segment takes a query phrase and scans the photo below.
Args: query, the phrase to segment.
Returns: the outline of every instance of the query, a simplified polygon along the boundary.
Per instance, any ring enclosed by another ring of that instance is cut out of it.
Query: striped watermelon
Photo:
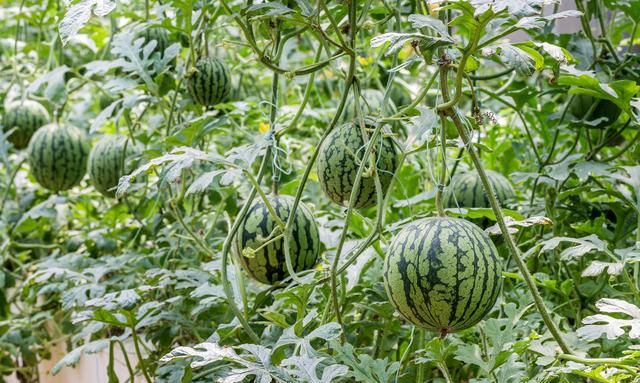
[[[280,230],[263,201],[259,200],[252,205],[239,228],[236,240],[240,253],[238,257],[242,266],[253,279],[266,284],[274,284],[288,277],[282,237],[266,245],[265,244],[268,240],[280,234]],[[312,214],[303,203],[299,203],[296,213],[296,218],[289,244],[291,258],[294,269],[298,272],[312,268],[316,264],[320,248],[319,232]],[[281,195],[279,196],[270,196],[269,201],[278,216],[285,224],[295,200],[289,196]]]
[[[474,325],[484,318],[495,304],[501,287],[501,265],[496,248],[484,231],[470,222],[462,219],[437,217],[418,220],[404,227],[392,240],[384,265],[384,278],[386,290],[391,303],[402,316],[412,323],[442,335],[463,330]]]
[[[393,84],[390,90],[390,98],[398,109],[406,106],[412,102],[412,98],[410,93],[404,86],[397,84]]]
[[[323,190],[332,201],[347,207],[360,163],[366,149],[359,124],[347,123],[333,130],[329,135],[320,149],[317,162],[317,171],[319,180]],[[395,148],[391,139],[387,137],[378,139],[372,152],[376,157],[377,168],[383,192],[386,193],[398,165],[398,160]],[[363,208],[371,206],[377,201],[376,195],[375,180],[372,174],[364,174],[361,178],[360,189],[356,197],[355,208]]]
[[[144,42],[143,46],[145,46],[152,41],[156,41],[156,44],[153,50],[153,53],[157,53],[162,58],[166,49],[170,46],[170,42],[167,30],[163,28],[157,27],[151,27],[153,28],[148,28],[141,31],[136,34],[136,38],[144,38]]]
[[[138,153],[133,144],[127,137],[116,135],[109,135],[102,138],[92,149],[89,155],[88,162],[88,171],[91,182],[99,192],[108,197],[115,197],[115,190],[121,177],[127,174],[132,170],[129,165],[131,157]]]
[[[453,177],[443,196],[443,206],[450,208],[460,207],[467,208],[488,208],[490,205],[488,197],[484,190],[481,180],[477,172],[465,172],[467,173],[458,174]],[[506,201],[515,197],[515,192],[509,180],[501,174],[495,171],[487,170],[487,176],[496,194],[499,203],[503,205]]]
[[[79,183],[85,175],[89,148],[88,141],[82,131],[70,125],[60,125],[55,122],[41,127],[33,136],[29,143],[28,150],[28,160],[33,176],[42,187],[55,191],[67,190]]]
[[[23,149],[28,146],[29,141],[36,130],[49,122],[49,115],[46,109],[40,103],[30,100],[16,101],[8,105],[4,116],[2,122],[4,132],[10,134],[7,138],[13,145],[17,149]]]
[[[224,62],[216,58],[206,58],[198,61],[194,69],[187,78],[187,88],[192,98],[198,103],[204,106],[212,106],[220,103],[226,100],[231,91],[231,78],[229,70]]]

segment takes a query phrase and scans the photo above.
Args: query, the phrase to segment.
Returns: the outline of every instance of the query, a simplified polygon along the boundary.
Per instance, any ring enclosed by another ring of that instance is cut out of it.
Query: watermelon
[[[317,163],[317,172],[322,189],[331,200],[344,206],[348,206],[349,201],[359,166],[366,149],[360,126],[353,123],[348,123],[334,129],[329,135],[320,148]],[[371,153],[375,156],[383,193],[386,193],[395,173],[398,163],[396,150],[392,141],[389,137],[381,138],[379,137]],[[354,207],[358,209],[371,206],[377,201],[376,194],[375,179],[372,174],[363,173],[361,180]]]
[[[162,58],[166,49],[171,45],[168,34],[167,30],[163,28],[157,27],[152,27],[140,31],[136,34],[136,38],[143,38],[144,40],[143,46],[145,46],[152,41],[156,42],[152,55],[157,53]]]
[[[3,117],[2,123],[4,132],[10,134],[7,138],[13,145],[17,149],[22,149],[26,148],[33,134],[41,127],[49,122],[49,115],[46,109],[40,103],[30,100],[18,101],[13,102],[7,106],[5,115]]]
[[[467,208],[486,208],[490,207],[489,199],[485,191],[480,178],[477,172],[465,172],[467,173],[458,174],[453,177],[443,196],[443,206],[450,208],[460,207]],[[489,181],[493,188],[499,203],[503,205],[506,201],[515,197],[515,192],[509,180],[501,174],[487,169],[486,173]]]
[[[415,221],[409,224],[393,237],[384,263],[384,283],[390,302],[403,317],[414,324],[443,335],[467,329],[482,320],[494,306],[501,288],[501,264],[497,250],[487,234],[477,226],[470,222],[462,219],[445,217],[433,217]]]
[[[373,115],[382,115],[383,113],[382,107],[384,103],[384,92],[377,89],[361,89],[360,107],[364,116]],[[352,94],[346,102],[344,112],[343,110],[344,121],[353,121],[355,114],[353,99]],[[390,96],[387,102],[387,112],[395,113],[397,110],[396,106]]]
[[[56,192],[69,189],[79,183],[85,175],[89,148],[89,143],[82,131],[70,125],[62,125],[55,123],[51,123],[37,130],[30,141],[28,148],[28,162],[30,166],[32,175],[41,186]]]
[[[287,270],[282,237],[265,245],[268,241],[281,233],[279,226],[270,214],[263,200],[258,200],[253,203],[242,222],[239,228],[236,238],[237,245],[240,250],[238,257],[243,268],[251,277],[260,282],[267,284],[274,284],[287,278],[289,274]],[[316,264],[320,248],[319,232],[312,214],[302,202],[297,209],[291,237],[289,239],[289,248],[294,270],[298,272],[312,268]],[[277,196],[270,196],[268,200],[279,218],[286,223],[294,202],[293,197],[282,195]]]
[[[187,76],[187,86],[189,93],[194,101],[204,106],[212,106],[220,103],[226,100],[231,91],[231,78],[229,70],[224,62],[216,58],[206,58],[198,61],[194,70]]]
[[[131,141],[127,137],[116,135],[109,135],[102,138],[92,149],[89,155],[88,162],[88,171],[90,179],[94,187],[102,194],[108,197],[115,197],[115,190],[121,177],[127,174],[132,170],[130,161],[131,157],[137,154],[137,150]]]
[[[404,86],[397,84],[393,84],[390,89],[390,98],[393,102],[394,105],[398,108],[404,107],[411,104],[412,100],[411,96],[408,90]]]
[[[609,100],[603,99],[598,99],[591,96],[579,94],[581,95],[576,95],[570,106],[570,113],[579,119],[583,119],[586,121],[591,121],[599,119],[603,119],[593,127],[598,128],[604,128],[613,124],[618,118],[621,113],[621,109],[616,104]],[[588,113],[592,106],[595,102],[599,102],[589,114]]]

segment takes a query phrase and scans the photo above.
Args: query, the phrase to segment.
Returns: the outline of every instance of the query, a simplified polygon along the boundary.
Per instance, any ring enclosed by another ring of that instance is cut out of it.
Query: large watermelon
[[[486,208],[490,207],[489,199],[485,191],[480,178],[477,172],[473,171],[455,175],[452,179],[443,196],[443,206],[450,208],[458,207],[469,208]],[[487,170],[486,172],[488,179],[496,194],[499,203],[502,205],[508,200],[515,197],[515,192],[509,180],[501,174],[495,171]]]
[[[258,281],[267,284],[273,284],[284,279],[289,276],[287,270],[282,237],[262,247],[267,242],[281,233],[279,226],[270,214],[263,200],[258,200],[252,205],[239,228],[236,238],[239,251],[238,257],[243,267],[249,275]],[[312,268],[316,264],[320,247],[319,232],[311,212],[300,202],[296,212],[296,218],[293,226],[292,235],[289,239],[289,248],[294,270],[298,272]],[[270,196],[269,201],[278,216],[282,221],[286,223],[295,199],[289,196],[281,195],[279,196]]]
[[[89,148],[88,141],[83,132],[73,126],[50,123],[36,131],[29,143],[28,150],[28,161],[34,178],[45,188],[55,191],[67,190],[80,182],[85,175]]]
[[[603,99],[598,99],[591,96],[579,94],[581,95],[576,95],[570,106],[570,113],[579,119],[583,119],[586,121],[591,121],[603,118],[595,127],[598,128],[604,128],[614,123],[618,118],[621,113],[621,109],[616,104],[609,100]],[[589,112],[595,102],[599,102],[597,104],[589,114]]]
[[[323,191],[335,202],[347,207],[361,161],[366,149],[360,126],[353,123],[348,123],[334,129],[324,142],[320,149],[317,162],[317,173]],[[398,165],[398,160],[395,148],[391,139],[378,137],[372,153],[375,157],[383,193],[386,193]],[[354,207],[359,209],[371,206],[377,201],[376,194],[375,179],[372,174],[363,174]]]
[[[384,265],[384,280],[389,300],[401,315],[412,323],[443,335],[469,328],[483,319],[495,304],[501,287],[501,265],[496,248],[484,231],[469,221],[455,218],[442,218],[438,217],[419,220],[404,227],[392,240]]]
[[[26,147],[35,131],[49,122],[49,115],[46,109],[40,103],[30,100],[18,101],[13,102],[7,106],[5,115],[3,117],[2,123],[4,132],[11,132],[7,138],[13,145],[17,149],[22,149]]]
[[[89,155],[88,164],[88,171],[91,182],[99,192],[108,197],[114,197],[117,186],[120,178],[131,171],[130,164],[131,157],[135,155],[137,151],[133,144],[127,137],[116,135],[109,135],[102,138],[92,149]]]
[[[187,88],[192,98],[198,103],[204,106],[213,106],[226,100],[231,91],[231,78],[229,70],[224,62],[216,58],[206,58],[198,61],[194,69],[187,78]]]

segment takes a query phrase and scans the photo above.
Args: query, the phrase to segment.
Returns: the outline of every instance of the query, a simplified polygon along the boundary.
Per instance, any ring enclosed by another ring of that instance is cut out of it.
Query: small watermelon
[[[89,152],[89,144],[83,132],[77,128],[69,125],[62,125],[55,123],[51,123],[37,130],[30,141],[28,148],[28,162],[33,176],[40,185],[55,192],[69,189],[79,183],[86,173],[87,159]]]
[[[389,300],[399,313],[411,323],[443,335],[463,330],[475,325],[487,315],[495,304],[501,288],[501,263],[495,246],[484,231],[469,221],[456,218],[438,217],[419,220],[409,224],[393,237],[384,263],[384,281]]]
[[[127,174],[132,170],[131,165],[131,158],[137,154],[136,146],[126,137],[117,135],[107,135],[100,140],[92,149],[89,155],[88,162],[88,171],[90,179],[95,188],[102,194],[108,197],[115,197],[115,190],[121,177]]]
[[[360,125],[352,123],[347,123],[334,129],[326,139],[320,149],[317,162],[317,173],[322,188],[326,195],[333,201],[347,207],[361,161],[366,149]],[[386,193],[397,168],[398,160],[395,147],[390,137],[380,138],[379,136],[372,152],[375,157],[383,193]],[[359,209],[371,206],[377,201],[376,194],[375,179],[372,174],[363,174],[354,207]]]
[[[489,199],[485,191],[478,173],[474,171],[455,175],[452,179],[443,196],[443,206],[450,208],[460,207],[465,208],[486,208],[490,207]],[[487,170],[486,172],[488,179],[492,186],[496,194],[499,203],[503,206],[506,201],[515,197],[515,192],[509,180],[501,174],[495,171]]]
[[[198,61],[194,69],[187,78],[187,87],[192,99],[201,105],[206,106],[212,106],[225,101],[231,92],[231,76],[229,70],[224,62],[216,58],[206,58]]]
[[[163,28],[159,27],[151,27],[138,32],[136,35],[136,38],[143,38],[144,40],[143,46],[145,46],[152,41],[156,42],[153,52],[158,54],[162,58],[166,49],[171,45],[168,34],[167,30]]]
[[[4,116],[2,122],[4,132],[10,134],[7,138],[13,145],[17,149],[22,149],[26,148],[31,138],[37,129],[45,125],[49,122],[49,115],[47,111],[42,105],[35,101],[28,100],[22,101],[15,101],[8,105]]]
[[[274,284],[287,278],[289,274],[287,270],[282,238],[268,242],[281,233],[280,228],[270,214],[263,200],[258,200],[251,206],[240,226],[236,238],[239,251],[238,257],[242,266],[251,277],[260,282],[267,284]],[[298,272],[312,268],[316,264],[320,248],[319,232],[312,214],[301,201],[297,209],[295,221],[293,225],[292,235],[289,239],[290,254],[295,271]],[[270,196],[268,200],[279,218],[286,223],[294,202],[293,197],[282,195],[277,196]]]

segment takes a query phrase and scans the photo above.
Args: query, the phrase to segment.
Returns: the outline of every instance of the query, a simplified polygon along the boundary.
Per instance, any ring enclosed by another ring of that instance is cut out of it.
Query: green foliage
[[[85,355],[97,354],[109,361],[95,375],[114,382],[200,382],[553,383],[579,382],[636,383],[640,374],[638,339],[640,296],[640,69],[639,0],[584,0],[554,4],[539,0],[384,1],[234,0],[208,1],[7,1],[0,10],[0,164],[0,380],[46,381],[41,364],[51,358],[54,373],[86,361]],[[16,105],[31,105],[25,114],[15,112]],[[489,224],[484,233],[469,222]],[[125,158],[135,145],[135,162]],[[96,144],[87,163],[89,141]]]

